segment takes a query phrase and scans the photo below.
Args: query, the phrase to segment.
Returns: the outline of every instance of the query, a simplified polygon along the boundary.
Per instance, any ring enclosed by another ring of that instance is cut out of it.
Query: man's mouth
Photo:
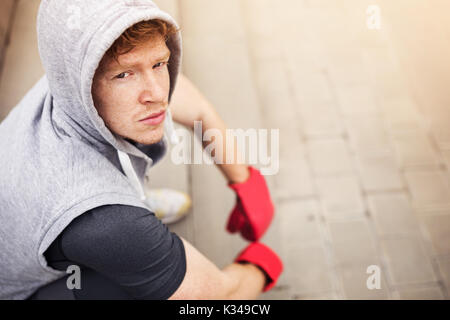
[[[140,120],[140,122],[148,125],[152,125],[153,126],[158,125],[164,121],[165,119],[166,112],[164,109],[163,111],[156,113],[151,114],[151,115],[146,118],[142,120]]]

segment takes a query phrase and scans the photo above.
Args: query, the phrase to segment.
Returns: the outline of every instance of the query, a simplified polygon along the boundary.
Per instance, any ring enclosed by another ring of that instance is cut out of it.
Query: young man
[[[237,204],[230,216],[227,228],[229,232],[240,232],[243,237],[253,242],[237,256],[236,261],[221,271],[185,240],[170,232],[148,207],[141,183],[145,173],[164,153],[170,129],[171,109],[175,120],[189,127],[197,120],[203,122],[203,129],[217,128],[225,134],[225,126],[211,106],[184,76],[178,77],[181,57],[181,37],[174,20],[148,0],[125,0],[79,1],[42,0],[38,19],[39,50],[46,74],[0,125],[0,223],[0,299],[255,299],[261,291],[272,288],[282,270],[282,262],[272,250],[257,241],[267,229],[273,216],[273,207],[264,179],[256,169],[236,164],[219,165],[237,196]],[[74,265],[81,268],[81,290],[70,290],[66,285],[67,268]],[[74,23],[68,4],[76,4],[81,12]],[[228,153],[225,145],[219,152],[222,157]]]

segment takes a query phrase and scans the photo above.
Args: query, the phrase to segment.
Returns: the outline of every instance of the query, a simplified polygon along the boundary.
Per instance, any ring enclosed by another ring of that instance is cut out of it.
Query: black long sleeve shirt
[[[51,245],[44,254],[50,267],[65,271],[69,265],[78,265],[81,269],[81,290],[72,289],[77,299],[168,299],[176,290],[184,278],[186,271],[186,258],[183,243],[177,235],[170,232],[166,226],[159,221],[152,212],[141,208],[121,205],[111,205],[96,208],[85,213],[73,220]]]

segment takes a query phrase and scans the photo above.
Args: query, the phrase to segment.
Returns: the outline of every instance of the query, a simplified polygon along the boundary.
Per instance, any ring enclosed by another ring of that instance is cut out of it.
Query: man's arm
[[[211,155],[221,171],[228,180],[229,186],[237,195],[236,205],[229,217],[226,228],[231,233],[240,232],[245,239],[252,241],[256,241],[260,239],[269,227],[274,215],[274,208],[265,179],[257,169],[247,165],[238,163],[239,155],[238,147],[235,136],[227,137],[227,130],[225,124],[211,104],[187,78],[181,75],[180,80],[174,92],[171,103],[174,120],[192,129],[195,121],[202,121],[202,135],[207,130],[214,128],[216,132],[209,138],[216,139],[215,134],[219,131],[222,142],[214,144]],[[209,141],[202,141],[205,148],[209,145]]]
[[[180,74],[178,83],[173,94],[170,106],[174,121],[175,121],[193,130],[195,121],[202,121],[202,129],[203,133],[207,130],[213,128],[221,131],[223,139],[223,146],[222,150],[215,150],[217,154],[212,154],[218,159],[222,159],[221,164],[217,164],[221,171],[229,182],[237,183],[241,183],[245,181],[249,178],[248,166],[244,164],[238,164],[236,159],[238,154],[237,145],[235,141],[232,146],[228,146],[226,142],[226,126],[212,105],[184,75]],[[226,165],[227,153],[234,154],[234,158],[232,163]],[[204,142],[202,146],[206,147],[210,142]]]
[[[264,274],[259,268],[252,264],[244,264],[234,263],[221,270],[204,256],[187,241],[182,238],[186,254],[186,274],[183,281],[180,286],[169,299],[172,300],[190,300],[194,299],[209,300],[221,300],[256,299],[261,293],[266,282],[266,278]]]
[[[76,218],[63,231],[46,256],[53,266],[64,264],[60,270],[65,270],[68,265],[79,265],[93,270],[101,276],[113,282],[134,299],[255,299],[262,291],[266,281],[265,274],[255,264],[263,264],[267,257],[254,259],[254,264],[245,264],[233,263],[222,271],[185,240],[172,233],[148,210],[131,206],[111,205],[93,209]],[[103,288],[97,287],[98,283],[84,283],[80,294],[86,300],[104,295]],[[82,281],[92,281],[92,278],[83,278]],[[279,276],[275,273],[274,280]]]

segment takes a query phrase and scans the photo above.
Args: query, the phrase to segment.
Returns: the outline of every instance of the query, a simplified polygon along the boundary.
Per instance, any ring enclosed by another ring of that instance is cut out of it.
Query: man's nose
[[[145,75],[142,82],[140,91],[139,101],[141,104],[156,103],[161,103],[165,101],[166,97],[166,90],[163,83],[156,78],[155,76],[151,75]]]

